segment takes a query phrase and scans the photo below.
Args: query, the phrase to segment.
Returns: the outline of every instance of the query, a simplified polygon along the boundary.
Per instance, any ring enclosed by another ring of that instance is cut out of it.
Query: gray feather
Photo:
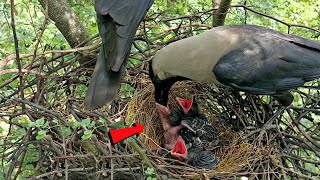
[[[119,89],[121,77],[125,69],[128,59],[132,42],[136,31],[140,23],[151,6],[154,0],[96,0],[95,7],[97,14],[97,19],[100,36],[102,40],[102,43],[94,72],[91,79],[85,101],[85,107],[88,109],[93,109],[112,101]]]
[[[222,83],[243,91],[256,94],[274,94],[279,91],[284,91],[296,88],[303,85],[306,82],[320,77],[320,43],[318,43],[291,35],[285,35],[275,31],[258,28],[256,32],[252,32],[238,49],[232,50],[221,58],[214,68],[213,71],[218,80]]]
[[[125,69],[126,63],[124,63],[121,69],[117,72],[111,71],[106,69],[106,62],[104,58],[104,50],[102,46],[101,46],[97,62],[92,76],[84,103],[85,107],[88,109],[93,109],[98,107],[108,102],[112,101],[118,90],[119,90],[121,77],[122,74]]]
[[[114,71],[119,71],[120,68],[123,62],[127,60],[127,56],[130,51],[132,42],[136,31],[140,23],[144,17],[146,13],[153,3],[154,0],[116,0],[118,1],[112,0],[96,0],[95,7],[97,14],[104,18],[108,16],[115,22],[116,30],[116,57],[112,59],[105,59],[108,61],[107,65],[111,65],[107,67],[110,68]],[[107,39],[108,35],[106,34],[105,27],[105,21],[98,21],[99,31],[100,35],[102,39]]]

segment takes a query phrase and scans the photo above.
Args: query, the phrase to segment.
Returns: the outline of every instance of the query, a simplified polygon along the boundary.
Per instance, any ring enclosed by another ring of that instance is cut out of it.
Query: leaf
[[[41,119],[37,119],[35,122],[35,127],[38,127],[39,128],[43,126],[45,122],[44,118],[39,118]]]
[[[41,140],[45,138],[47,131],[45,130],[42,130],[38,131],[36,138],[37,140]]]
[[[71,127],[74,129],[78,128],[78,127],[82,126],[82,123],[81,122],[73,121],[71,122],[70,123]]]
[[[62,127],[61,130],[61,134],[63,138],[64,136],[64,138],[70,135],[71,135],[71,131],[70,127]]]
[[[85,127],[89,127],[89,126],[91,122],[90,118],[87,118],[81,121],[81,126]]]
[[[82,135],[82,139],[85,140],[86,140],[90,139],[93,134],[93,131],[91,130],[87,130],[83,132],[85,133]]]
[[[46,121],[43,126],[44,127],[48,127],[49,126],[49,122],[47,121]]]
[[[128,84],[125,84],[121,86],[120,89],[119,96],[123,98],[132,97],[134,94],[135,90],[132,86]]]
[[[112,129],[125,128],[126,127],[124,123],[124,121],[121,121],[113,123],[110,127]]]
[[[148,167],[145,173],[147,173],[145,174],[150,176],[154,174],[154,169],[149,167]]]
[[[89,126],[90,127],[94,127],[96,122],[94,121],[92,121]]]
[[[36,127],[36,123],[34,122],[30,122],[28,125],[28,127],[32,128]]]

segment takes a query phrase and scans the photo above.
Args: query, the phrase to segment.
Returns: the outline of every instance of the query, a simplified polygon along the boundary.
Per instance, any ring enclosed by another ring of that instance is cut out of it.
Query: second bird
[[[142,21],[151,5],[153,4],[154,0],[96,0],[95,5],[95,9],[97,13],[97,19],[100,37],[101,37],[102,41],[99,54],[93,74],[91,78],[84,104],[87,109],[94,109],[112,101],[119,90],[121,77],[125,70],[130,52],[132,41],[133,43],[134,36],[141,21]]]

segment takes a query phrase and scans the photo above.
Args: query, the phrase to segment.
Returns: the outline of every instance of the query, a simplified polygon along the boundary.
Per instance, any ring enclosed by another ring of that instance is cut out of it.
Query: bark
[[[67,1],[65,0],[38,0],[41,5],[45,10],[46,8],[46,1],[48,1],[48,15],[50,19],[54,21],[56,26],[63,35],[68,42],[71,47],[73,48],[75,47],[82,42],[89,38],[89,35],[87,31],[78,17],[71,8]]]
[[[219,6],[221,2],[221,0],[212,0],[212,7],[215,9],[217,9]]]
[[[220,26],[224,25],[224,20],[225,22],[226,15],[230,7],[231,3],[232,0],[212,0],[214,9],[215,8],[219,8],[217,10],[213,12],[213,27]]]

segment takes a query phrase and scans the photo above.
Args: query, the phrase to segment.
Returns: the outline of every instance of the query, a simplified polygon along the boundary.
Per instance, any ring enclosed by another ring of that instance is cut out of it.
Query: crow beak
[[[169,92],[170,88],[174,82],[161,81],[159,78],[154,78],[157,80],[152,80],[153,83],[155,88],[155,101],[160,104],[165,105],[167,105],[168,101]]]

